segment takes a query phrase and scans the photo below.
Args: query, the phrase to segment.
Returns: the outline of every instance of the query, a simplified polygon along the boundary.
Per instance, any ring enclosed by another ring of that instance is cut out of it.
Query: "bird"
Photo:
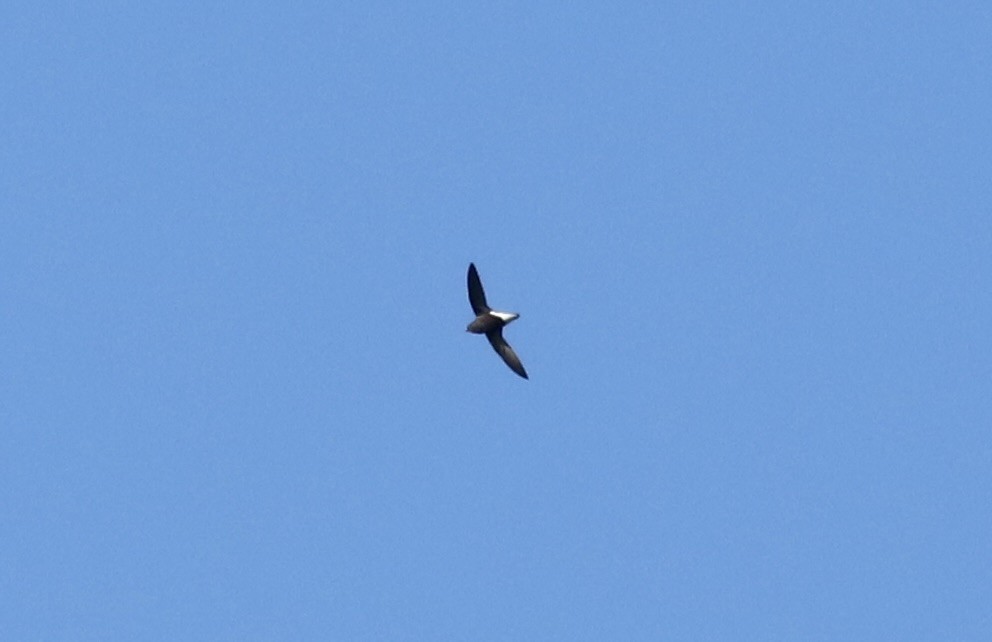
[[[487,304],[483,287],[474,263],[470,263],[467,276],[468,295],[470,304],[476,317],[467,327],[467,331],[476,334],[485,334],[493,348],[511,370],[524,379],[530,379],[519,358],[503,337],[503,328],[508,324],[521,316],[516,313],[501,312],[493,310]]]

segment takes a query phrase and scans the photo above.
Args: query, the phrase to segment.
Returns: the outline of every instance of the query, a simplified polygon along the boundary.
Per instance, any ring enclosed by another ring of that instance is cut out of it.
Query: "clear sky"
[[[988,2],[699,3],[451,2],[9,3],[0,16],[0,629],[5,640],[980,640],[992,629],[992,11]],[[476,262],[492,306],[522,314],[505,332],[531,376],[527,382],[508,370],[482,337],[466,334],[468,262]]]

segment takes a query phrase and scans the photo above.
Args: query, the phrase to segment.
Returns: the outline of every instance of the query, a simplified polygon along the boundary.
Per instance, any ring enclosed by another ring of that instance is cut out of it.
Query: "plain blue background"
[[[320,639],[327,640],[979,640],[992,631],[992,10],[987,2],[881,3],[319,3],[10,3],[0,21],[0,636],[8,640]],[[529,382],[512,375],[482,338],[467,334],[466,267],[476,262],[492,305],[523,314],[506,333],[531,375]]]

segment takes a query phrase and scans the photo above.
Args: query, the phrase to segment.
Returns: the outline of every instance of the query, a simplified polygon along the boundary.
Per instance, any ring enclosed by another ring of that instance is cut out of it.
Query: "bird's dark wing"
[[[509,344],[505,340],[502,335],[502,328],[487,332],[487,338],[494,349],[514,372],[525,379],[529,378],[520,360]]]
[[[472,309],[477,316],[486,312],[491,311],[487,304],[483,287],[474,263],[470,263],[467,280],[469,299]]]

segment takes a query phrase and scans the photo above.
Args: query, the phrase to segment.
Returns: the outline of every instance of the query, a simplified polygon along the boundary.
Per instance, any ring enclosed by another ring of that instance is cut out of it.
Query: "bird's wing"
[[[477,316],[486,312],[491,311],[487,304],[483,287],[474,263],[470,263],[467,280],[469,300],[472,308],[474,312]]]
[[[517,374],[525,379],[529,378],[520,360],[512,348],[505,340],[502,335],[502,328],[487,332],[487,338],[494,349],[508,366]]]

